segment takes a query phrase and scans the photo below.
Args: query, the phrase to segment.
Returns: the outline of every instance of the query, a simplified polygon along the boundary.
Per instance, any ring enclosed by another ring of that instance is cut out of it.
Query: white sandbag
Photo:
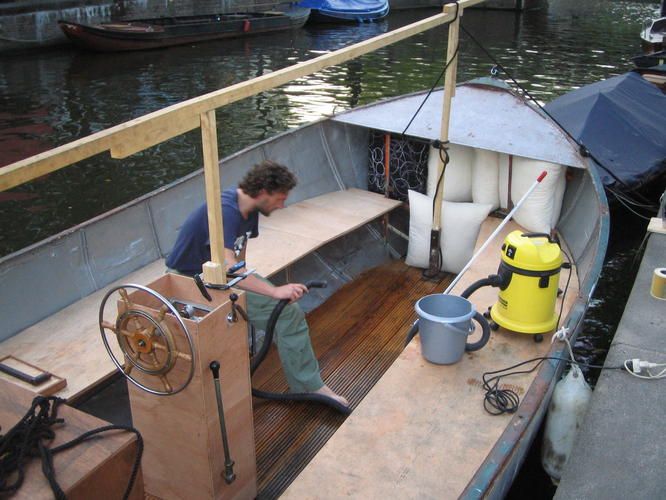
[[[463,201],[467,202],[472,201],[472,165],[474,150],[468,147],[450,144],[449,149],[449,154],[450,160],[445,172],[444,181],[444,200],[453,201]],[[431,147],[429,152],[428,167],[427,191],[428,196],[434,196],[437,182],[437,166],[439,154],[439,150]]]
[[[527,231],[549,233],[554,226],[553,219],[556,213],[559,218],[564,191],[562,184],[565,180],[564,167],[548,162],[530,159],[516,156],[513,160],[511,197],[514,203],[518,202],[536,180],[540,173],[545,170],[547,174],[544,179],[530,195],[514,216],[515,221]]]
[[[499,154],[496,152],[477,148],[474,152],[474,157],[472,167],[472,199],[474,203],[490,204],[494,210],[500,206],[499,191]]]
[[[551,222],[551,227],[556,227],[560,217],[563,201],[564,195],[566,188],[566,167],[563,167],[555,192],[553,211]]]
[[[408,250],[405,262],[408,265],[421,268],[427,268],[429,264],[430,233],[432,228],[432,210],[433,198],[422,194],[412,190],[408,190],[408,198],[410,214]]]
[[[442,251],[442,270],[457,274],[472,257],[482,222],[485,220],[491,210],[491,204],[460,203],[443,201],[442,206],[442,231],[440,237],[440,244]],[[410,217],[409,240],[407,256],[405,262],[409,265],[422,268],[427,268],[429,264],[430,233],[432,228],[432,209],[433,199],[415,191],[409,190]]]
[[[499,172],[498,176],[499,192],[499,198],[500,208],[505,210],[508,209],[510,196],[509,195],[510,191],[509,180],[509,155],[500,152],[499,157]]]

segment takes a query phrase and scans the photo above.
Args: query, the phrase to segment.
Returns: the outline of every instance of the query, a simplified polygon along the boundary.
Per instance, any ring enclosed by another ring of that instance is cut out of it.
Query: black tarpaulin
[[[546,105],[545,109],[580,143],[586,147],[601,166],[600,173],[604,185],[623,189],[639,189],[666,172],[666,96],[654,85],[648,82],[636,73],[630,72],[569,92]]]

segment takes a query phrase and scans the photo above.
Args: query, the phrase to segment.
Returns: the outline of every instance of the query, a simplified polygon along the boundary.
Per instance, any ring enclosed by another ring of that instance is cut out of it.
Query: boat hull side
[[[579,294],[562,324],[569,329],[571,337],[574,341],[583,325],[583,320],[602,268],[608,243],[610,222],[608,203],[601,180],[594,165],[591,161],[586,170],[575,170],[566,192],[558,228],[571,253],[571,258],[575,262],[579,281]],[[536,379],[529,389],[516,413],[498,441],[468,484],[461,497],[466,499],[481,498],[501,499],[505,497],[539,429],[549,403],[555,385],[566,363],[555,361],[549,361],[542,364],[538,371]],[[563,344],[554,343],[547,356],[567,358],[568,354]]]
[[[0,315],[3,319],[0,329],[0,341],[10,338],[30,326],[136,270],[166,255],[173,246],[180,227],[190,212],[204,201],[203,169],[200,170],[88,221],[0,259],[0,274],[3,284],[0,288]],[[248,147],[221,160],[220,167],[222,188],[235,186],[250,167],[264,159],[269,158],[289,166],[297,175],[299,183],[290,195],[289,204],[342,188],[367,188],[367,154],[368,135],[365,129],[330,121],[320,121],[288,131]],[[26,290],[30,290],[31,301],[25,300]]]
[[[179,45],[222,39],[236,38],[256,35],[302,27],[309,17],[309,11],[307,15],[295,16],[283,16],[279,18],[267,18],[253,21],[246,30],[242,20],[226,23],[219,27],[212,26],[196,33],[189,33],[181,27],[159,31],[136,34],[110,31],[89,26],[66,22],[61,22],[61,28],[71,42],[82,48],[103,52],[146,50],[156,49]]]

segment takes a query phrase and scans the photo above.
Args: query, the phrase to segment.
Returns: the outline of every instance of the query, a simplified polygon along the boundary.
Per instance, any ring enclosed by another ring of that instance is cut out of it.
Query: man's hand
[[[273,288],[272,297],[279,300],[288,299],[292,302],[299,300],[308,290],[306,286],[302,284],[298,283],[288,283],[288,284],[281,286]]]

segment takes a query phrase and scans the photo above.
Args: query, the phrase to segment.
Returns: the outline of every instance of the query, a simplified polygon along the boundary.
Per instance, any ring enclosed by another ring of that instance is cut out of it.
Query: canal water
[[[379,24],[314,26],[289,32],[239,40],[213,42],[142,53],[94,54],[67,47],[0,56],[0,165],[5,165],[178,102],[303,61],[396,28],[437,12],[434,8],[395,12]],[[632,69],[630,58],[640,52],[639,33],[643,21],[657,15],[659,3],[618,0],[551,0],[547,9],[523,13],[471,10],[464,14],[463,25],[497,58],[530,93],[543,103],[576,88]],[[335,112],[384,98],[431,87],[440,74],[446,49],[447,29],[442,27],[276,89],[225,107],[217,113],[221,157],[277,133]],[[199,134],[194,131],[121,161],[100,155],[0,195],[0,256],[7,255],[171,182],[202,166]],[[582,359],[602,363],[636,272],[633,262],[646,225],[620,207],[613,215],[611,242],[606,265],[577,350]],[[494,65],[468,36],[462,33],[458,81],[488,75]],[[515,499],[527,494],[538,499],[552,496],[552,486],[523,479],[541,474],[537,469],[524,471],[511,494]],[[586,373],[594,381],[597,374]]]

